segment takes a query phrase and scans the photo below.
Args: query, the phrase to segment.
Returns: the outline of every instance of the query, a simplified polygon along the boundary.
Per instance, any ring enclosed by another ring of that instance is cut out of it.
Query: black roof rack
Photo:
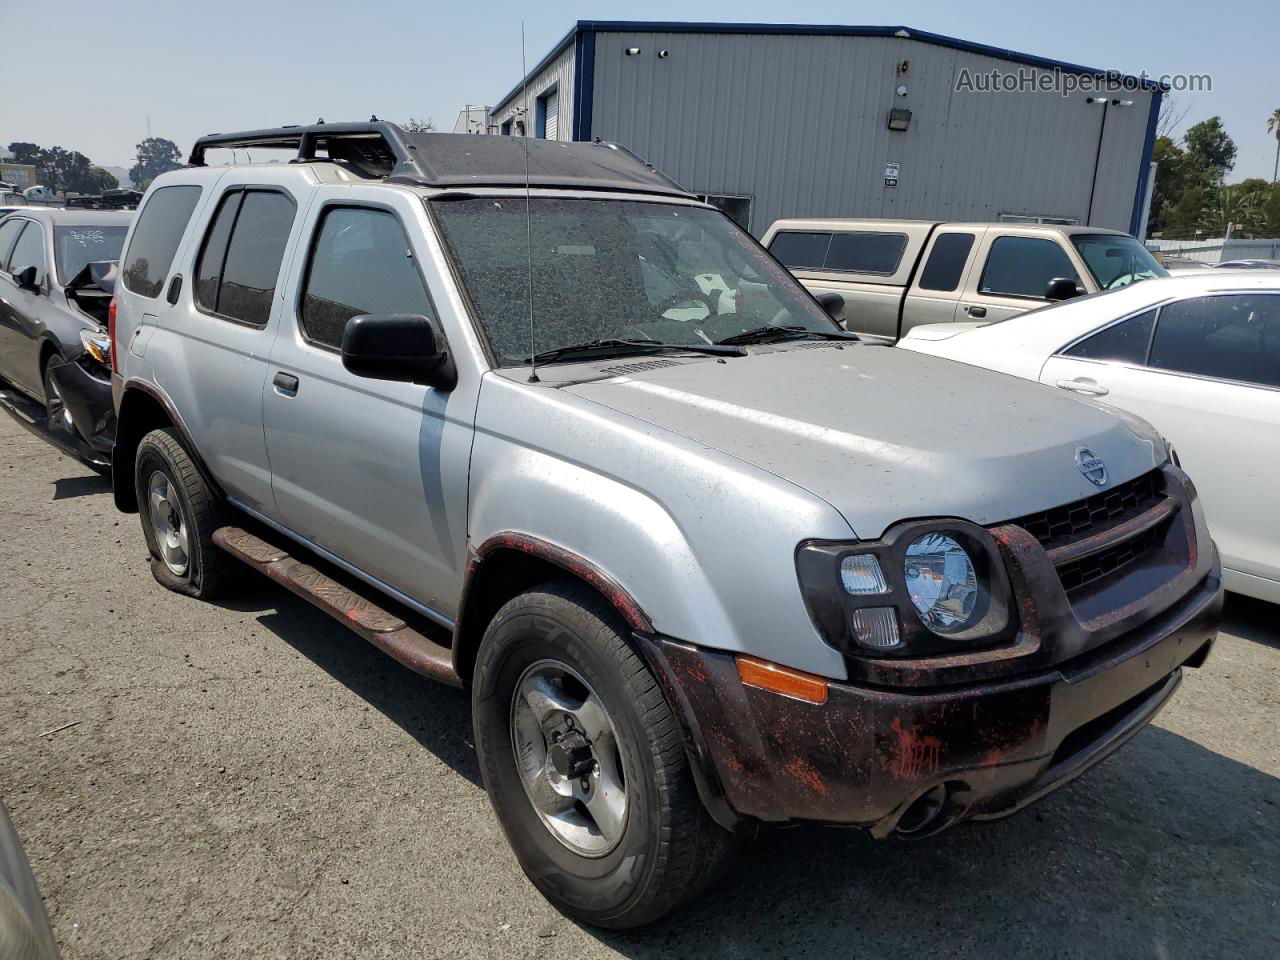
[[[343,162],[364,176],[445,189],[465,189],[471,187],[522,187],[526,184],[525,148],[528,152],[528,181],[530,186],[654,193],[690,198],[691,193],[622,146],[603,142],[564,142],[514,136],[407,132],[393,122],[372,120],[366,122],[328,123],[206,135],[197,140],[188,158],[191,166],[204,166],[206,150],[217,148],[242,149],[258,147],[297,150],[293,162],[328,160]]]

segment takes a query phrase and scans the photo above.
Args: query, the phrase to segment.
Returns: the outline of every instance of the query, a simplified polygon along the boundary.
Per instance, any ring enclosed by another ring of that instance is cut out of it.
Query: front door
[[[1002,233],[989,227],[978,253],[979,261],[970,271],[955,320],[990,322],[1000,321],[1047,304],[1044,294],[1050,281],[1059,278],[1073,279],[1083,288],[1080,270],[1063,246],[1054,240],[1042,237]]]
[[[299,257],[292,286],[297,292],[272,350],[264,399],[264,420],[278,518],[290,531],[325,550],[359,574],[446,621],[455,620],[466,556],[467,476],[474,420],[475,384],[447,392],[412,384],[355,377],[343,367],[340,351],[346,320],[361,314],[436,314],[427,279],[437,274],[414,254],[424,246],[416,198],[387,196],[388,190],[370,192],[369,203],[352,202],[362,191],[347,186],[326,201],[321,197],[308,220],[306,258]]]

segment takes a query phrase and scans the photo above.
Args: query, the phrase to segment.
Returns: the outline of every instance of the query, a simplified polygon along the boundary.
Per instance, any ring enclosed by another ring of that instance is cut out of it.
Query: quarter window
[[[155,190],[144,205],[130,241],[122,271],[123,284],[130,291],[148,298],[154,298],[160,295],[188,222],[201,194],[201,187],[193,185],[179,185]]]
[[[1152,368],[1280,388],[1280,295],[1237,294],[1198,298],[1166,305],[1160,311],[1152,344],[1149,364]]]
[[[195,295],[198,306],[220,316],[256,326],[266,326],[282,261],[293,221],[295,208],[291,199],[281,192],[263,190],[232,191],[221,200],[197,264]]]
[[[1150,310],[1110,326],[1064,351],[1064,355],[1086,359],[1116,361],[1140,365],[1145,364],[1156,311]]]
[[[36,223],[29,220],[18,238],[10,259],[10,272],[15,273],[32,266],[36,267],[35,285],[42,285],[47,272],[42,228]]]
[[[928,260],[921,274],[919,285],[921,289],[946,292],[955,291],[959,285],[976,235],[969,233],[946,233],[938,236],[934,243]]]
[[[1054,241],[1035,237],[1003,236],[997,238],[992,245],[979,286],[979,293],[1043,298],[1049,281],[1057,278],[1080,279],[1065,251]]]
[[[325,212],[313,243],[299,319],[305,337],[325,347],[340,348],[347,321],[356,316],[366,314],[410,314],[434,316],[426,289],[414,262],[409,242],[398,219],[389,212],[369,208],[337,207]]]

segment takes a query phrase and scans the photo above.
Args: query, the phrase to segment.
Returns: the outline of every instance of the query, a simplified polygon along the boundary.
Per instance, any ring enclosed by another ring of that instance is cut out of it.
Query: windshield
[[[54,241],[57,272],[60,283],[65,286],[90,262],[118,260],[128,228],[122,226],[54,226]]]
[[[768,325],[792,326],[828,334],[839,329],[785,270],[722,213],[698,207],[638,201],[546,198],[531,200],[531,227],[526,220],[525,197],[433,201],[432,207],[501,366],[522,365],[532,354],[597,340],[650,340],[660,344],[703,346]],[[532,262],[535,330],[531,343],[529,325],[529,258]]]
[[[1168,272],[1159,264],[1145,247],[1132,237],[1120,235],[1096,234],[1072,235],[1072,242],[1088,267],[1100,289],[1105,290],[1124,286],[1137,281],[1168,276]]]

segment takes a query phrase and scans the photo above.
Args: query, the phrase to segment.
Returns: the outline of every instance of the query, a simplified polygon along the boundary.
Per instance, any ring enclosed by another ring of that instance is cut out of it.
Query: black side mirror
[[[1071,278],[1052,278],[1047,285],[1044,294],[1044,299],[1052,301],[1061,301],[1073,298],[1084,293],[1077,282]]]
[[[846,313],[846,304],[842,294],[830,292],[817,295],[816,300],[826,313],[834,320],[843,327]]]
[[[442,332],[433,320],[421,315],[396,314],[392,315],[362,315],[351,318],[345,326],[341,354],[344,367],[355,375],[369,378],[413,383],[443,390],[450,390],[457,384],[456,370],[448,351]]]
[[[15,283],[22,289],[37,290],[36,278],[37,274],[37,267],[33,265],[15,271],[12,275]]]

